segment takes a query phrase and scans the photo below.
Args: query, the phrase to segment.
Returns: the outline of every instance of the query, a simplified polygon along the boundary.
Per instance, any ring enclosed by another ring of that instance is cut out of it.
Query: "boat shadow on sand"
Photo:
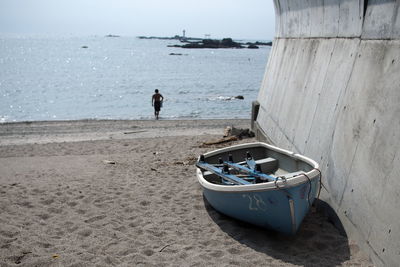
[[[336,266],[350,259],[350,249],[347,237],[340,222],[335,217],[332,221],[332,210],[327,210],[328,205],[324,201],[319,201],[315,205],[314,211],[308,213],[296,235],[292,236],[287,236],[274,231],[267,230],[232,218],[220,213],[213,208],[203,196],[205,206],[209,215],[216,224],[226,233],[234,239],[258,252],[264,253],[269,256],[283,261],[288,263],[305,266]],[[324,207],[322,209],[317,207]],[[335,225],[333,224],[334,219]]]

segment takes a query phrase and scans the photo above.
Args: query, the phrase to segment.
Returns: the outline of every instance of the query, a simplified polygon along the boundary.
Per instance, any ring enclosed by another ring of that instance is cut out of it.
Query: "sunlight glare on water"
[[[251,102],[256,99],[261,83],[271,47],[260,46],[260,49],[184,49],[166,46],[179,43],[175,40],[143,40],[133,37],[108,38],[99,36],[82,38],[0,38],[0,122],[17,121],[92,119],[153,119],[151,97],[155,89],[159,89],[166,99],[161,114],[161,119],[250,118]],[[243,95],[245,100],[231,99],[236,95]]]

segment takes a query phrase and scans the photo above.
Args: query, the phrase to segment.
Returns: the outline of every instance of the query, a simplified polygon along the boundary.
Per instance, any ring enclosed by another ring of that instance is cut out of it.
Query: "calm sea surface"
[[[157,87],[165,98],[164,106],[160,114],[161,119],[250,118],[251,102],[256,99],[262,80],[269,53],[271,47],[260,47],[260,49],[187,49],[166,47],[170,44],[179,44],[176,40],[143,40],[132,37],[109,38],[105,37],[67,38],[20,38],[0,37],[0,122],[17,121],[96,119],[153,119],[153,110],[151,104],[151,97]],[[226,100],[237,95],[244,95],[244,100]],[[169,55],[176,52],[183,55]]]

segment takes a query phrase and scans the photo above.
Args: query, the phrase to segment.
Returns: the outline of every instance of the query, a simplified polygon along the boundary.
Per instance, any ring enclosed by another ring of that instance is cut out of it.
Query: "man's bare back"
[[[157,93],[154,93],[152,99],[153,97],[153,101],[162,101],[162,97],[163,98],[161,94]]]
[[[152,97],[152,106],[154,106],[155,113],[154,113],[157,120],[159,117],[159,112],[161,108],[163,99],[164,99],[162,95],[159,92],[157,88],[155,91],[155,93]]]

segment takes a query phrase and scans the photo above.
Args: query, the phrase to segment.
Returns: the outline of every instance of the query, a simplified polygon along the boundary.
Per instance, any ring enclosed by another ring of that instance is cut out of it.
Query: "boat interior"
[[[262,173],[266,174],[272,177],[283,177],[287,179],[309,171],[313,169],[313,166],[303,161],[282,153],[260,146],[254,147],[232,150],[209,156],[205,156],[205,162],[216,166],[220,166],[220,157],[223,161],[227,161],[231,154],[232,162],[246,166],[246,161],[247,153],[249,153],[255,162],[260,168]],[[223,184],[221,177],[209,171],[203,171],[203,177],[208,181],[217,184]]]

